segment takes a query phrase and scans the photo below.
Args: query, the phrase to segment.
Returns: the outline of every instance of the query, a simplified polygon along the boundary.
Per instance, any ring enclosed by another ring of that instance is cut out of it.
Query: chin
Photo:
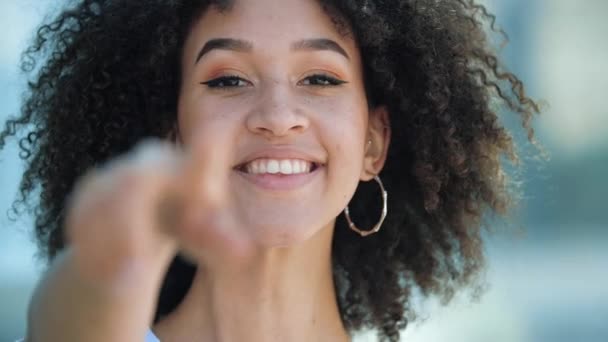
[[[311,239],[316,234],[320,231],[325,228],[323,224],[302,224],[294,225],[292,221],[290,224],[284,224],[280,225],[274,224],[268,224],[252,227],[253,238],[257,241],[258,245],[268,248],[281,248],[292,247],[300,245]]]

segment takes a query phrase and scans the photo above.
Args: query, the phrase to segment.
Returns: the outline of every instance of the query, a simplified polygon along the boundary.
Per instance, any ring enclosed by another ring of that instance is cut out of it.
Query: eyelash
[[[202,85],[205,85],[210,88],[226,89],[240,87],[244,86],[234,85],[242,81],[246,83],[250,83],[238,76],[232,75],[228,75],[226,76],[222,76],[205,82],[201,82]],[[303,79],[306,81],[315,80],[318,82],[322,82],[327,84],[307,84],[315,87],[325,87],[338,86],[347,82],[328,75],[320,74],[315,74]],[[231,85],[226,85],[229,81]]]
[[[221,85],[222,83],[231,82],[231,83],[243,81],[245,80],[237,76],[231,75],[227,75],[229,76],[222,76],[205,82],[201,82],[201,84],[205,85],[210,88],[230,88],[239,87],[238,85]]]
[[[331,86],[339,86],[339,85],[347,83],[347,82],[331,76],[323,74],[314,74],[304,79],[304,81],[314,79],[318,81],[325,82],[327,82],[327,84],[309,84],[312,86],[326,87]]]

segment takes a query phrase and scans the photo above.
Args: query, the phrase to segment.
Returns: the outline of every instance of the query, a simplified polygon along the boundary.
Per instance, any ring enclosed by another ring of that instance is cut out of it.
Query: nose
[[[269,139],[276,137],[282,137],[303,132],[309,127],[309,120],[302,108],[298,107],[293,98],[289,92],[277,86],[263,93],[256,106],[252,109],[247,118],[246,123],[248,130],[256,134],[262,135]]]

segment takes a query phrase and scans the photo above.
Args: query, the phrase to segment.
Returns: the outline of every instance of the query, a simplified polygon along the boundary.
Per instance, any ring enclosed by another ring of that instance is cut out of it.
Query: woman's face
[[[182,80],[178,112],[179,139],[187,146],[196,135],[208,142],[204,147],[226,155],[227,165],[215,165],[225,170],[225,177],[216,181],[227,190],[229,213],[252,239],[265,246],[287,246],[308,238],[321,229],[331,225],[353,195],[360,179],[370,179],[366,143],[369,137],[368,120],[369,113],[364,90],[361,58],[353,38],[340,35],[331,20],[316,1],[302,0],[258,0],[254,1],[237,1],[230,10],[221,13],[212,6],[194,26],[184,46],[182,64]]]

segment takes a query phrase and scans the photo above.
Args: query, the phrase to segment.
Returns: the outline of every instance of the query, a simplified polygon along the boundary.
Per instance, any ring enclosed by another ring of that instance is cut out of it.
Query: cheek
[[[362,157],[362,151],[359,146],[364,142],[368,123],[367,112],[361,104],[355,101],[344,101],[338,102],[328,107],[322,117],[324,121],[323,127],[327,130],[326,135],[329,140],[333,144],[335,152],[342,156],[351,159],[355,157]]]
[[[363,150],[367,127],[367,111],[357,102],[353,101],[337,103],[333,106],[329,107],[322,119],[323,135],[323,139],[332,163],[330,171],[332,175],[349,184],[358,181],[363,165],[364,150]]]
[[[328,179],[332,189],[332,201],[336,204],[329,207],[341,210],[346,206],[354,194],[359,183],[363,165],[363,159],[358,147],[359,142],[354,135],[349,137],[343,136],[344,139],[337,141],[330,152],[332,156],[328,165]]]
[[[197,121],[200,120],[200,108],[191,91],[185,91],[183,89],[178,101],[178,113],[177,118],[178,122],[177,124],[182,141],[184,144],[188,145],[192,137],[194,128],[198,125]]]
[[[333,161],[333,168],[337,169],[341,177],[358,178],[361,172],[363,165],[363,151],[360,147],[363,136],[352,131],[348,133],[343,130],[340,134],[336,134],[329,152],[331,156],[331,161]]]
[[[219,105],[211,99],[205,99],[198,94],[188,96],[187,94],[180,97],[178,108],[178,126],[183,143],[187,145],[192,141],[193,137],[202,135],[213,136],[218,142],[227,136],[227,134],[220,134],[230,131],[237,123],[234,116],[227,115],[226,109]]]

